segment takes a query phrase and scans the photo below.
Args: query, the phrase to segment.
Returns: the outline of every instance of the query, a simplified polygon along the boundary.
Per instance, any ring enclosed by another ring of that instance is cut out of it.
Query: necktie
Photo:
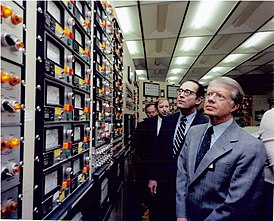
[[[195,169],[196,170],[201,161],[206,153],[210,148],[211,138],[212,133],[213,135],[213,126],[212,126],[208,128],[205,134],[201,145],[198,153],[196,158]]]
[[[174,156],[178,156],[177,155],[180,151],[181,150],[184,139],[184,135],[186,124],[186,119],[184,115],[183,117],[181,117],[180,123],[178,127],[174,143],[173,148],[173,149]]]

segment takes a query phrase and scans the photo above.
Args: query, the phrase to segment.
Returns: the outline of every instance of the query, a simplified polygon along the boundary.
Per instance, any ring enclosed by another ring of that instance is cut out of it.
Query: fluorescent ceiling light
[[[137,44],[138,44],[137,41],[126,41],[127,46],[128,48],[128,52],[129,50],[130,54],[134,55],[139,53],[139,48]]]
[[[228,63],[233,62],[246,55],[244,54],[231,54],[227,56],[223,61],[224,63]]]
[[[183,69],[179,68],[173,68],[175,69],[170,69],[170,74],[179,74],[184,72]]]
[[[189,57],[176,57],[174,63],[178,65],[187,64],[189,64],[189,61],[193,58]]]
[[[171,76],[167,78],[170,80],[176,80],[180,77],[176,76]]]
[[[247,48],[253,47],[262,42],[266,40],[269,36],[273,35],[273,32],[260,32],[253,34],[250,38],[243,43],[242,47]]]
[[[137,77],[138,76],[143,75],[147,75],[147,74],[146,70],[136,70]]]
[[[198,37],[188,37],[190,38],[185,38],[183,42],[182,48],[180,48],[184,51],[188,51],[193,50],[196,46],[200,38]]]
[[[132,26],[133,27],[131,20],[132,15],[130,14],[129,7],[120,7],[122,8],[117,8],[115,9],[117,13],[116,14],[118,17],[121,27],[121,30],[122,28],[124,34],[127,34],[133,32]]]
[[[213,17],[214,17],[214,13],[219,13],[217,9],[218,5],[220,5],[220,1],[216,0],[217,1],[203,1],[201,2],[197,11],[194,19],[191,26],[195,28],[196,29],[198,29],[205,26],[210,23]]]

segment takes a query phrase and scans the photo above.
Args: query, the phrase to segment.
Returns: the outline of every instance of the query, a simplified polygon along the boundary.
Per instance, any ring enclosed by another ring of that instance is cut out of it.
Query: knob
[[[75,61],[75,57],[72,55],[68,55],[67,57],[67,61],[70,62],[74,62]]]
[[[22,16],[15,14],[13,14],[11,18],[12,23],[15,25],[17,25],[21,23],[23,19],[22,20]]]
[[[13,177],[13,176],[12,172],[11,174],[8,168],[6,167],[4,167],[1,172],[1,180],[4,180],[8,178]]]
[[[70,100],[74,99],[74,93],[73,92],[69,92],[68,94],[67,92],[67,98]]]
[[[73,137],[73,130],[72,129],[68,129],[66,132],[67,137]]]
[[[15,200],[10,200],[7,205],[7,208],[9,212],[14,212],[17,208],[18,205],[17,202],[13,201]]]
[[[5,83],[10,81],[11,80],[11,76],[8,72],[2,71],[1,72],[1,83]]]
[[[67,20],[67,24],[70,26],[74,26],[75,25],[75,21],[74,18],[70,18]]]
[[[21,81],[20,77],[18,76],[14,76],[16,75],[12,76],[11,77],[10,82],[9,80],[10,85],[14,86],[20,83]]]
[[[1,14],[2,12],[1,16],[5,18],[7,18],[12,15],[13,11],[10,7],[2,5],[1,6]]]
[[[66,175],[69,176],[73,174],[72,168],[71,167],[67,167],[65,171]]]

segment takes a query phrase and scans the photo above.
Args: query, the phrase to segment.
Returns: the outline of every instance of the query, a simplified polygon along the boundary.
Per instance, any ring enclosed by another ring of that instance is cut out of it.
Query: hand
[[[188,219],[186,218],[177,218],[177,221],[188,221]]]
[[[149,180],[149,182],[148,186],[150,189],[151,194],[154,195],[156,194],[157,185],[157,181],[153,180]]]

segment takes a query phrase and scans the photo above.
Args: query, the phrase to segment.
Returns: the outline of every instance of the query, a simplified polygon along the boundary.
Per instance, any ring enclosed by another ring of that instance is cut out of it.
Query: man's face
[[[222,84],[213,84],[208,87],[204,106],[204,114],[219,120],[217,121],[220,123],[225,122],[231,118],[232,116],[232,112],[233,112],[237,109],[238,109],[239,105],[235,105],[232,99],[231,94],[232,88],[226,85]]]
[[[146,111],[147,116],[150,118],[155,116],[159,114],[158,113],[156,109],[153,105],[152,105],[148,107]]]
[[[184,90],[189,90],[190,92],[190,93],[187,97],[183,91],[181,94],[177,95],[177,108],[182,109],[192,109],[196,107],[196,105],[200,104],[202,100],[202,98],[197,98],[196,93],[198,89],[198,85],[196,83],[190,81],[184,82],[180,87],[180,89]]]
[[[158,106],[158,108],[157,108],[160,115],[162,116],[166,116],[168,115],[170,110],[169,109],[169,102],[166,100],[162,100],[164,101],[159,101]]]

